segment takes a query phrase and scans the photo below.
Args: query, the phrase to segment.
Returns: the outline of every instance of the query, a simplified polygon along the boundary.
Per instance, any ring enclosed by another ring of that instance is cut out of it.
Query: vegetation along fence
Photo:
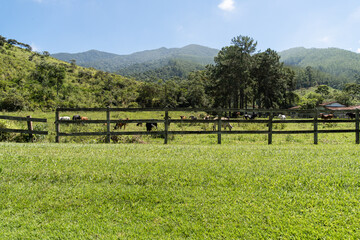
[[[257,109],[253,110],[245,109],[190,109],[146,108],[56,108],[55,125],[56,137],[55,141],[58,142],[61,136],[106,136],[106,143],[110,143],[111,136],[122,135],[142,135],[161,134],[164,138],[164,144],[168,144],[168,135],[187,134],[217,134],[218,144],[221,144],[221,136],[224,134],[268,134],[268,144],[272,144],[272,136],[278,134],[313,134],[314,138],[314,144],[318,144],[318,133],[355,133],[355,142],[359,145],[359,110],[353,111],[353,118],[339,119],[335,116],[344,116],[349,111],[336,111],[322,110],[321,113],[332,113],[335,117],[331,119],[319,119],[320,112],[318,109],[308,110],[261,110]],[[227,116],[231,114],[238,113],[252,112],[254,111],[263,118],[258,118],[247,120],[242,117],[225,119],[220,118],[213,118],[212,120],[198,119],[172,119],[168,116],[170,112],[203,112],[210,113],[214,116]],[[119,132],[111,131],[110,125],[118,123],[160,123],[164,124],[164,131],[121,131]],[[114,120],[110,119],[111,112],[146,112],[152,111],[163,112],[164,119],[148,119]],[[82,132],[70,133],[60,132],[60,124],[77,124],[86,122],[88,124],[102,124],[107,125],[106,132]],[[106,120],[59,120],[60,112],[102,112],[106,113]],[[170,123],[212,123],[216,128],[212,131],[170,131],[169,128]],[[250,131],[246,130],[236,131],[231,131],[221,128],[225,123],[266,123],[267,128],[264,130],[258,130]],[[313,129],[309,130],[294,130],[288,131],[282,130],[278,131],[273,129],[274,123],[306,123],[313,124]],[[354,123],[354,129],[338,129],[318,130],[318,123]],[[281,119],[275,118],[279,113],[287,115],[287,119]],[[307,119],[296,119],[296,116],[307,116]]]
[[[48,131],[39,131],[33,130],[33,122],[47,122],[47,119],[33,118],[30,116],[24,117],[4,116],[0,116],[0,119],[10,120],[21,121],[26,121],[27,123],[27,130],[21,129],[15,129],[1,128],[0,126],[0,132],[5,132],[20,133],[29,134],[29,141],[33,142],[34,140],[34,134],[44,135],[48,135]]]

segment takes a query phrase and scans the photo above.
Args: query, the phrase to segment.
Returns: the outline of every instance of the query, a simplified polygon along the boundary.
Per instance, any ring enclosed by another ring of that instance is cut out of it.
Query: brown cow
[[[320,113],[320,118],[325,120],[329,120],[333,118],[335,116],[332,114],[326,114]]]
[[[117,123],[116,124],[114,128],[114,130],[120,128],[120,130],[123,126],[125,131],[126,125],[128,123],[123,123],[119,122]],[[129,120],[129,118],[127,118],[124,120]],[[121,119],[120,119],[118,120],[123,120]]]
[[[85,116],[81,117],[81,120],[89,120],[88,117],[83,117]]]

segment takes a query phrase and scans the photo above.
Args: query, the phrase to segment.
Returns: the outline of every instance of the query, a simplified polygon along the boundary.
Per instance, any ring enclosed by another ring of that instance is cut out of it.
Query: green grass
[[[360,177],[360,160],[358,156],[359,147],[355,144],[323,145],[290,144],[269,146],[256,144],[236,145],[211,145],[113,144],[52,144],[46,143],[28,144],[0,143],[0,239],[219,239],[360,239]]]
[[[30,115],[37,118],[48,118],[48,123],[34,123],[34,130],[48,131],[49,135],[45,136],[37,135],[37,142],[48,143],[55,142],[55,112],[27,112],[23,111],[11,113],[2,112],[1,115],[20,116],[24,117]],[[179,145],[217,145],[217,136],[215,133],[208,135],[170,135],[168,144]],[[226,145],[253,144],[267,145],[267,134],[254,134],[230,135],[222,134],[222,143]],[[277,134],[273,136],[273,145],[313,144],[314,140],[313,134],[280,135]],[[319,144],[329,144],[333,145],[344,144],[351,144],[355,143],[355,133],[335,133],[333,134],[319,134]],[[164,112],[143,112],[139,113],[129,112],[111,112],[111,120],[128,118],[131,119],[164,119]],[[61,132],[71,133],[74,132],[106,132],[106,126],[103,124],[86,124],[82,125],[68,124],[61,124],[60,128]],[[160,144],[164,143],[164,139],[160,135],[148,136],[121,136],[119,143],[141,143]],[[212,123],[207,124],[203,123],[194,124],[186,123],[171,123],[169,130],[174,131],[188,130],[189,131],[212,131]],[[80,137],[60,137],[60,143],[104,143],[106,136],[82,136]],[[273,125],[273,131],[306,130],[313,130],[313,123],[277,123]],[[263,131],[268,129],[265,123],[232,123],[234,131],[239,131],[243,130],[252,131],[256,130]],[[318,130],[333,129],[355,129],[355,123],[319,123]],[[82,116],[86,116],[93,120],[105,120],[106,116],[105,112],[78,112]],[[170,112],[171,119],[179,119],[181,115],[189,116],[191,115],[198,116],[205,113],[193,112]],[[26,129],[27,127],[26,122],[7,121],[7,125],[11,126],[11,128]],[[126,126],[126,131],[146,131],[145,126],[140,127],[133,123]],[[71,116],[76,113],[71,112],[63,112],[60,116]],[[164,125],[160,122],[159,127],[160,131],[164,130]],[[113,123],[110,131],[125,131],[123,130],[113,130]],[[25,137],[18,137],[18,139],[25,139]],[[5,121],[0,119],[0,124]],[[18,134],[13,134],[15,138]],[[265,120],[264,117],[259,119]]]

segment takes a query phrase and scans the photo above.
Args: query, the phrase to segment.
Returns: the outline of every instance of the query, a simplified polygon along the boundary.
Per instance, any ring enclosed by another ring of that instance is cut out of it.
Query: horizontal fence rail
[[[41,131],[33,130],[33,122],[47,122],[47,119],[36,118],[32,118],[31,116],[24,117],[4,116],[0,116],[0,119],[8,120],[21,121],[26,121],[27,123],[27,130],[23,129],[16,129],[0,128],[0,132],[14,133],[18,133],[29,134],[29,141],[34,141],[34,137],[33,134],[44,135],[48,135],[48,131]]]
[[[134,135],[149,135],[156,134],[164,136],[164,143],[168,144],[168,135],[175,135],[179,134],[183,135],[198,134],[218,134],[218,143],[221,144],[221,136],[224,134],[268,134],[268,144],[272,144],[272,135],[287,134],[314,134],[314,144],[318,144],[318,133],[355,133],[355,142],[359,145],[359,110],[355,110],[350,112],[355,112],[355,119],[319,119],[320,112],[318,109],[308,110],[270,109],[272,110],[260,109],[224,109],[220,108],[212,109],[194,108],[196,109],[180,108],[175,109],[163,108],[57,108],[55,118],[56,142],[59,142],[60,137],[69,136],[106,136],[106,143],[110,143],[111,136]],[[269,119],[231,119],[225,120],[220,118],[209,120],[200,119],[196,120],[186,119],[171,119],[168,112],[205,112],[220,116],[235,112],[239,112],[243,113],[248,112],[254,112],[264,114]],[[110,130],[110,124],[115,124],[118,123],[157,123],[164,124],[164,131],[129,131],[115,132]],[[134,119],[128,120],[124,119],[118,120],[114,120],[110,119],[110,112],[164,112],[164,119]],[[82,132],[70,133],[60,132],[60,124],[84,124],[82,123],[93,124],[106,124],[108,129],[104,132]],[[59,120],[60,112],[106,112],[106,120]],[[215,130],[211,131],[170,131],[169,127],[171,123],[181,123],[185,124],[198,123],[206,123],[213,124]],[[255,130],[251,131],[247,130],[234,131],[224,130],[222,128],[225,123],[267,123],[267,130]],[[313,130],[307,130],[277,131],[273,130],[273,125],[278,123],[309,123],[313,124]],[[354,123],[354,129],[318,130],[318,123]],[[312,118],[309,119],[290,119],[288,120],[274,119],[275,114],[297,115],[306,114]],[[321,113],[346,114],[349,111],[341,110],[321,110]]]

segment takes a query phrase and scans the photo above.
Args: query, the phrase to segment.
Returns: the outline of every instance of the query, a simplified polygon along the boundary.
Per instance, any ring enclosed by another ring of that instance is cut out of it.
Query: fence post
[[[318,109],[315,109],[314,114],[314,143],[315,145],[318,144]]]
[[[107,128],[106,143],[110,143],[111,136],[110,131],[110,109],[108,106],[106,112]]]
[[[268,143],[269,145],[272,144],[272,125],[273,121],[272,123],[273,118],[273,114],[271,111],[269,115],[268,130]]]
[[[164,144],[167,144],[168,142],[168,112],[166,109],[165,114],[165,118],[164,127],[165,131],[164,136]]]
[[[31,120],[31,116],[27,116],[27,123],[29,134],[29,141],[34,142],[34,137],[32,133],[33,129],[32,121]]]
[[[218,144],[221,144],[221,112],[218,112]]]
[[[55,133],[56,131],[55,142],[58,143],[59,143],[59,139],[60,125],[58,122],[59,118],[59,113],[58,109],[56,109],[55,118]]]
[[[359,134],[359,109],[356,109],[356,117],[355,115],[356,122],[355,126],[356,130],[356,144],[359,144],[360,143]]]

